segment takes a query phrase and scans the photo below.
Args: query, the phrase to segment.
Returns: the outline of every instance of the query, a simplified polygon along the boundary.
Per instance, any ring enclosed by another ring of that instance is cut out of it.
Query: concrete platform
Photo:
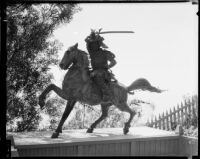
[[[57,156],[55,157],[64,156],[185,156],[190,157],[198,154],[198,139],[190,139],[186,137],[174,133],[176,132],[171,132],[148,127],[132,127],[127,135],[123,135],[123,128],[111,128],[95,129],[94,133],[86,133],[86,129],[68,130],[64,130],[62,134],[56,139],[51,139],[52,131],[34,132],[12,133],[8,133],[8,135],[12,135],[14,138],[14,142],[13,146],[17,151],[19,157],[28,157]]]
[[[69,145],[74,144],[84,144],[90,142],[104,142],[108,141],[131,140],[148,140],[148,138],[152,140],[152,138],[165,137],[173,136],[178,137],[176,136],[178,135],[173,132],[166,131],[152,128],[143,126],[145,127],[132,127],[127,135],[123,135],[123,128],[107,128],[95,129],[93,133],[86,133],[86,129],[64,130],[57,139],[51,139],[51,134],[52,136],[53,131],[30,132],[14,133],[9,133],[9,135],[13,135],[14,139],[14,144],[15,148],[39,147],[54,146],[57,144],[65,144]]]

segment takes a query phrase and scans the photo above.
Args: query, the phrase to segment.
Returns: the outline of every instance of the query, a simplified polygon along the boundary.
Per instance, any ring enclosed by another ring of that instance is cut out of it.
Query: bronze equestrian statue
[[[59,65],[61,69],[65,70],[69,69],[65,76],[62,84],[62,88],[57,87],[55,84],[50,84],[42,93],[39,97],[39,104],[42,110],[45,104],[46,95],[53,90],[58,95],[64,99],[68,101],[66,107],[59,124],[57,128],[53,134],[52,134],[51,138],[57,138],[62,131],[62,126],[72,110],[76,102],[84,103],[93,106],[101,104],[102,115],[88,128],[87,133],[92,133],[94,129],[102,120],[106,118],[108,114],[108,110],[110,106],[115,105],[119,110],[127,112],[130,114],[129,120],[125,124],[123,130],[124,134],[127,134],[129,130],[130,124],[136,112],[130,109],[127,103],[127,98],[128,94],[133,94],[133,90],[140,90],[161,93],[161,90],[151,85],[146,79],[142,78],[135,80],[130,86],[126,87],[115,81],[110,81],[111,77],[108,71],[108,69],[112,67],[116,63],[114,59],[114,54],[106,50],[102,49],[102,40],[98,40],[91,44],[92,40],[91,41],[86,38],[87,48],[91,58],[92,72],[89,68],[89,59],[88,54],[84,51],[78,49],[78,43],[70,47],[65,53]],[[98,57],[102,58],[100,64],[97,62],[99,62],[94,55]],[[95,37],[100,35],[94,35],[93,31],[88,38],[94,38],[90,36],[96,36]],[[110,65],[107,64],[107,61],[111,61]],[[97,42],[101,42],[98,45]],[[97,45],[97,47],[92,45]]]

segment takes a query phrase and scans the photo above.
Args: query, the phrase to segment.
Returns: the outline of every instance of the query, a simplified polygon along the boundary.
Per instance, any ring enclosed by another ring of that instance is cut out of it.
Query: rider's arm
[[[117,63],[115,59],[115,55],[112,53],[108,51],[107,54],[107,59],[110,63],[109,62],[108,69],[109,69],[116,65],[116,63]]]

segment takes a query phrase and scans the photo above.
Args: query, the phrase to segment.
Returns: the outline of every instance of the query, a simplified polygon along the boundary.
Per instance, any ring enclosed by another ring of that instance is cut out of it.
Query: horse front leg
[[[61,119],[59,124],[57,128],[53,134],[52,134],[51,138],[57,138],[59,135],[59,133],[62,133],[62,127],[65,121],[71,112],[76,102],[75,100],[69,100],[67,103],[66,107]]]
[[[62,89],[61,89],[54,84],[49,84],[51,85],[47,86],[47,88],[43,91],[39,97],[39,104],[42,110],[43,106],[44,108],[46,96],[49,92],[53,90],[56,94],[60,96],[61,98],[66,99],[65,94]]]

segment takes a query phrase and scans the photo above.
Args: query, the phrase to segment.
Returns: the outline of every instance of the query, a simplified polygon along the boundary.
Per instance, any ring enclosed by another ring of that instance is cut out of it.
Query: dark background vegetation
[[[50,65],[54,65],[58,63],[57,54],[61,44],[57,41],[50,38],[52,34],[56,27],[63,23],[68,23],[72,20],[73,16],[76,12],[80,11],[80,8],[75,4],[36,4],[32,4],[26,3],[24,4],[8,4],[6,9],[7,19],[7,75],[6,79],[7,83],[7,124],[12,124],[14,119],[19,117],[23,120],[17,122],[17,131],[21,131],[28,130],[28,131],[37,129],[37,127],[40,117],[39,112],[36,110],[37,106],[38,93],[46,87],[49,83],[52,76],[48,71]]]

